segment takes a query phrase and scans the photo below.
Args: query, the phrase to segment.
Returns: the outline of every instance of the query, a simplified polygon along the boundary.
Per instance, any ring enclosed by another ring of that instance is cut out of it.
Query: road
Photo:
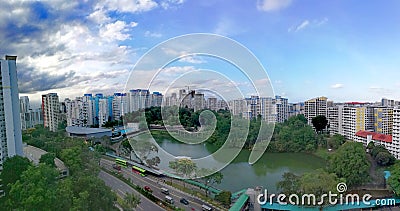
[[[107,186],[108,186],[117,194],[121,197],[124,198],[126,194],[127,193],[131,193],[133,192],[135,194],[140,195],[141,202],[136,209],[137,210],[150,211],[148,210],[155,211],[163,211],[163,209],[156,204],[137,192],[137,191],[122,181],[115,177],[103,171],[100,171],[99,176],[99,178],[103,180]]]
[[[121,172],[125,177],[129,179],[135,184],[139,185],[140,187],[149,186],[153,191],[153,195],[162,200],[165,200],[165,194],[161,193],[161,187],[165,187],[169,190],[169,194],[175,201],[174,205],[178,207],[188,211],[197,210],[202,210],[202,204],[206,204],[201,201],[201,200],[186,193],[169,186],[168,186],[163,183],[163,179],[168,179],[167,177],[162,179],[154,176],[148,175],[145,178],[139,175],[132,172],[130,168],[121,168]],[[100,164],[104,167],[110,170],[115,171],[112,167],[113,162],[105,159],[101,159]],[[185,205],[179,202],[182,197],[189,201],[189,205]]]

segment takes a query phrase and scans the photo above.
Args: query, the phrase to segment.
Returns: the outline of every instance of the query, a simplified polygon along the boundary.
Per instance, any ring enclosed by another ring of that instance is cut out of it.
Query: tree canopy
[[[326,117],[327,116],[321,115],[319,115],[313,118],[312,119],[312,123],[314,127],[317,132],[318,134],[318,132],[322,132],[327,127],[328,121]]]
[[[391,175],[388,180],[388,183],[390,187],[394,192],[397,197],[400,197],[400,162],[397,162],[393,167],[391,173]]]
[[[368,179],[370,163],[368,162],[364,148],[362,143],[354,142],[346,142],[330,157],[329,162],[328,168],[329,172],[335,173],[338,177],[343,178],[346,180],[348,186],[352,186],[359,185],[366,181]]]

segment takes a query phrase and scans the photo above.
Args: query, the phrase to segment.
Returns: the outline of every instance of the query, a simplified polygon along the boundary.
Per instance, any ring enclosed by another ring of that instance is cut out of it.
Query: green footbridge
[[[325,206],[321,210],[320,207],[304,207],[292,205],[282,205],[278,203],[270,203],[268,202],[261,206],[263,208],[269,210],[278,210],[309,211],[321,211],[319,210],[327,211],[348,210],[370,209],[381,207],[380,205],[377,205],[377,200],[370,200],[368,204],[362,203],[361,201],[358,205],[357,203],[351,204],[341,204],[329,206]],[[397,199],[393,198],[388,198],[384,200],[389,203],[389,200],[396,205],[391,204],[391,205],[388,204],[385,206],[383,204],[382,207],[389,207],[399,206],[400,204],[400,200],[398,197]],[[379,200],[382,201],[382,199]]]
[[[246,205],[248,201],[249,197],[246,193],[245,193],[247,189],[244,189],[242,190],[232,194],[232,200],[236,199],[237,198],[236,202],[233,204],[229,210],[230,211],[239,211],[243,209]],[[240,196],[239,197],[239,198],[236,197]]]

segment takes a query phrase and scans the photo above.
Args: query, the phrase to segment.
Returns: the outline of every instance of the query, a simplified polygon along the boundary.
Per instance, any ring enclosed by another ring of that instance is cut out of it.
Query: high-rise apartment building
[[[137,111],[141,109],[147,108],[151,106],[151,98],[149,90],[145,89],[133,89],[135,90],[130,90],[129,94],[129,98],[130,112]]]
[[[289,115],[289,105],[288,100],[287,98],[283,98],[280,96],[276,96],[274,102],[276,110],[276,122],[283,122],[288,119]]]
[[[327,116],[327,98],[325,97],[317,97],[319,98],[315,98],[305,101],[304,106],[304,113],[305,117],[307,120],[309,125],[312,125],[312,119],[315,117],[320,115]]]
[[[163,97],[162,93],[158,92],[153,92],[151,95],[151,102],[150,106],[158,107],[162,105]]]
[[[392,134],[393,122],[393,108],[391,107],[383,107],[379,108],[375,108],[373,109],[374,121],[374,130],[375,132],[387,135],[391,135]]]
[[[201,110],[205,108],[205,103],[204,94],[200,93],[195,93],[192,100],[193,101],[192,106],[195,112],[196,111]]]
[[[120,120],[121,116],[122,116],[129,112],[129,99],[127,95],[127,93],[114,93],[114,96],[112,102],[112,107],[113,119],[116,120]]]
[[[43,117],[44,127],[48,128],[51,131],[56,132],[58,128],[58,126],[60,115],[60,105],[59,98],[57,94],[58,93],[50,93],[48,94],[42,95],[42,105]]]
[[[5,159],[16,155],[23,156],[23,151],[21,129],[20,109],[19,102],[19,95],[17,78],[16,61],[16,56],[6,56],[4,60],[0,58],[0,170],[2,170]]]
[[[28,96],[21,96],[20,99],[20,111],[21,125],[21,129],[24,130],[29,129],[27,128],[32,128],[36,125],[41,124],[43,124],[42,111],[40,108],[36,109],[31,109]]]
[[[328,107],[327,117],[329,126],[329,130],[330,134],[343,134],[343,123],[342,119],[343,105],[335,105],[331,107]]]
[[[279,117],[278,110],[276,107],[275,101],[273,98],[269,97],[260,97],[259,100],[259,109],[260,113],[259,114],[261,115],[262,119],[268,122],[276,122]],[[281,112],[283,112],[282,109]],[[282,117],[281,115],[280,117]],[[282,113],[281,114],[282,116]]]
[[[211,110],[217,111],[218,109],[218,104],[217,106],[218,99],[215,97],[211,97],[207,98],[207,100],[206,107]]]
[[[392,146],[391,153],[398,159],[400,159],[400,107],[396,107],[398,108],[394,108],[393,113],[393,122],[392,139]]]
[[[302,102],[298,103],[290,103],[289,106],[289,117],[294,116],[301,114],[305,115],[304,114],[304,103]]]

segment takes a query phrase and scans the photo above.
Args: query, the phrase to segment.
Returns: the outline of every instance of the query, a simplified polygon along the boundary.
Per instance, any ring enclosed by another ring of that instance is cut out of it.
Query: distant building
[[[195,112],[196,111],[201,110],[205,108],[205,103],[204,94],[200,93],[195,93],[192,100],[193,101],[192,106]]]
[[[289,117],[294,116],[298,116],[296,115],[303,114],[304,116],[304,103],[302,102],[298,103],[290,103],[289,106]]]
[[[208,97],[206,103],[207,101],[206,106],[207,108],[211,110],[217,111],[218,109],[218,104],[217,106],[218,99],[215,97]]]
[[[145,89],[133,89],[135,90],[130,90],[129,94],[130,112],[136,111],[147,108],[151,106],[151,98],[149,90]]]
[[[398,159],[400,159],[400,108],[398,107],[393,109],[393,123],[392,138],[393,136],[392,142],[393,152],[394,156]]]
[[[388,99],[384,98],[382,98],[381,102],[381,106],[390,107],[396,106],[395,105],[395,101],[393,100]]]
[[[163,97],[163,95],[159,92],[153,92],[151,95],[151,102],[150,106],[159,107],[162,105]]]
[[[4,169],[3,168],[3,163],[8,157],[12,157],[16,155],[23,156],[23,150],[21,130],[20,108],[19,103],[19,97],[17,77],[16,62],[16,56],[6,56],[4,60],[0,58],[0,80],[1,84],[0,89],[0,170]]]
[[[280,104],[280,112],[282,112],[278,114],[278,111],[275,102],[276,102],[275,99],[274,99],[270,97],[260,97],[258,103],[259,103],[258,107],[259,115],[261,115],[262,119],[268,122],[276,122],[278,118],[282,118],[280,120],[284,121],[283,116],[285,115],[283,109],[284,111],[284,105]]]
[[[128,93],[114,93],[114,96],[112,102],[112,107],[113,119],[116,120],[120,120],[121,116],[122,116],[129,112],[129,100],[127,94]]]
[[[21,96],[20,99],[20,111],[21,125],[21,129],[24,130],[29,129],[27,128],[32,128],[36,125],[41,124],[43,124],[43,116],[42,111],[40,108],[36,109],[32,109],[31,110],[28,96]]]
[[[305,101],[304,106],[304,113],[305,117],[307,120],[308,124],[312,126],[312,119],[317,116],[322,115],[326,117],[327,117],[327,98],[325,97],[317,97],[319,98],[315,98]]]
[[[288,119],[289,115],[289,105],[288,100],[287,98],[283,98],[280,96],[276,96],[274,100],[274,104],[276,109],[276,122],[283,122]]]
[[[50,93],[48,94],[42,95],[42,105],[43,117],[44,127],[48,128],[51,131],[56,132],[58,128],[59,119],[60,113],[60,107],[59,98],[57,94],[58,93]]]

